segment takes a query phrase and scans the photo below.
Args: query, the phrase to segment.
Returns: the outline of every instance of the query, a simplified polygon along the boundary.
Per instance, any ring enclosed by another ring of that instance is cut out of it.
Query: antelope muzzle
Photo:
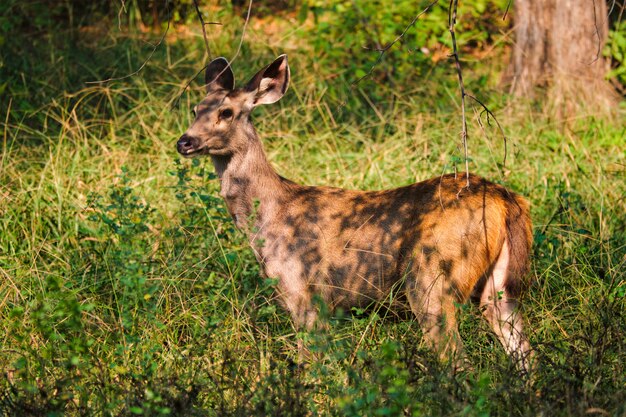
[[[183,134],[177,143],[177,151],[182,155],[186,157],[190,156],[194,154],[200,150],[200,142],[199,138],[185,134]]]

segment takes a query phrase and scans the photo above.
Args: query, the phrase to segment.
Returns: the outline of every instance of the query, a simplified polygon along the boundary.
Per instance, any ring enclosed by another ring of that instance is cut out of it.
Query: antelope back
[[[468,189],[465,176],[447,175],[393,190],[365,192],[322,187],[298,187],[291,200],[284,203],[278,216],[268,221],[258,233],[264,246],[257,248],[270,276],[299,280],[305,275],[308,286],[323,294],[326,301],[333,306],[341,305],[347,307],[366,304],[387,297],[394,286],[398,289],[404,288],[407,278],[411,284],[427,288],[437,283],[446,287],[449,294],[457,303],[465,301],[481,278],[487,274],[499,255],[507,235],[507,214],[520,206],[515,195],[477,176],[471,175]],[[523,244],[527,243],[527,235],[523,236]]]

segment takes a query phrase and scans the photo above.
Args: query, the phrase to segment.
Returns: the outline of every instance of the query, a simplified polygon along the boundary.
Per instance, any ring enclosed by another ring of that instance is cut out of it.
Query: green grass
[[[507,164],[502,166],[504,146],[495,128],[470,125],[471,170],[510,187],[531,200],[535,239],[532,273],[535,283],[523,301],[532,345],[540,363],[531,385],[518,376],[475,306],[462,307],[461,331],[473,369],[455,374],[423,345],[417,322],[393,318],[383,311],[334,317],[328,334],[303,335],[316,359],[305,366],[297,366],[297,332],[276,302],[272,280],[262,280],[254,257],[226,213],[210,161],[179,160],[174,143],[190,122],[189,108],[202,97],[200,88],[182,96],[180,111],[169,107],[189,77],[202,65],[202,40],[183,38],[167,43],[139,76],[106,85],[87,85],[83,82],[128,73],[139,66],[147,49],[142,41],[114,33],[103,41],[64,39],[62,33],[37,46],[6,70],[14,82],[1,102],[0,227],[0,415],[355,415],[452,415],[456,416],[525,415],[626,415],[626,181],[626,129],[623,106],[612,121],[591,113],[557,123],[530,105],[511,102],[488,85],[479,92],[490,101],[509,135]],[[282,103],[255,112],[255,121],[271,161],[282,175],[299,182],[367,189],[395,187],[451,171],[457,158],[460,123],[454,75],[443,61],[428,80],[400,94],[370,82],[353,91],[332,82],[332,68],[317,67],[305,47],[306,34],[299,28],[283,38],[292,67],[292,86]],[[239,84],[281,51],[256,41],[253,31],[234,67]],[[385,99],[369,105],[363,100],[345,105],[327,94],[330,87],[342,94],[362,95],[375,88]],[[237,21],[226,27],[214,46],[228,57],[236,49]],[[476,64],[467,67],[468,83],[489,70],[489,66]]]

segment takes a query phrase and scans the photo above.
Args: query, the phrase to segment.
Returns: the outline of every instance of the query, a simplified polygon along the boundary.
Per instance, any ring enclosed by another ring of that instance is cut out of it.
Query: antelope
[[[265,276],[276,278],[279,298],[298,328],[314,329],[318,321],[318,308],[314,298],[319,297],[331,308],[349,309],[385,299],[392,291],[402,291],[423,332],[424,339],[444,360],[463,350],[457,327],[455,305],[472,299],[479,302],[485,318],[508,354],[522,370],[528,370],[529,343],[523,331],[521,314],[518,309],[520,293],[530,285],[524,276],[528,273],[532,236],[528,201],[501,186],[475,175],[447,174],[399,188],[379,191],[357,191],[331,187],[301,185],[279,176],[269,163],[250,116],[255,106],[277,102],[285,93],[291,78],[286,55],[282,55],[255,74],[245,86],[236,89],[230,63],[224,58],[215,58],[205,69],[206,96],[194,109],[195,121],[177,142],[177,150],[183,157],[210,156],[220,180],[220,192],[237,227],[245,233]]]

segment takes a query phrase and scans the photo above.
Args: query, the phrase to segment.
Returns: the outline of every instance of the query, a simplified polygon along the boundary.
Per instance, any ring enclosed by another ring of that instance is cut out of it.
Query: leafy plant
[[[607,75],[607,77],[612,78],[614,77],[623,87],[626,86],[626,25],[621,21],[615,22],[615,27],[610,30],[608,34],[608,39],[604,51],[604,56],[609,57],[613,62],[611,71]]]
[[[428,75],[438,61],[447,59],[451,46],[451,41],[447,26],[448,18],[448,3],[440,2],[432,5],[428,2],[417,3],[409,1],[347,1],[317,2],[313,0],[307,3],[315,18],[313,46],[321,62],[332,67],[344,83],[352,84],[366,77],[365,84],[371,80],[383,87],[382,91],[391,90],[400,92]],[[459,10],[457,41],[463,50],[469,51],[473,48],[483,49],[494,42],[493,36],[509,24],[501,19],[507,2],[494,3],[481,0],[465,2]],[[408,27],[414,18],[425,10],[413,27]],[[383,61],[379,64],[378,60],[384,49]],[[378,100],[384,97],[373,96],[372,100]],[[397,45],[390,45],[397,40]]]

